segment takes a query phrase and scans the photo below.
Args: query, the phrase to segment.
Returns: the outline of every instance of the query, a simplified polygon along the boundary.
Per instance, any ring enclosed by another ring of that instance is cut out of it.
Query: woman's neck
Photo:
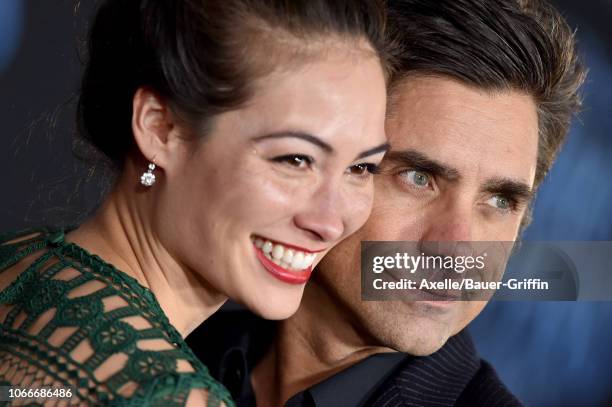
[[[208,284],[197,271],[190,269],[184,265],[163,246],[152,229],[153,209],[154,198],[135,191],[135,187],[124,181],[130,177],[124,176],[109,195],[95,215],[67,236],[67,240],[75,243],[112,264],[118,269],[131,276],[154,293],[170,322],[184,337],[216,311],[228,299]]]

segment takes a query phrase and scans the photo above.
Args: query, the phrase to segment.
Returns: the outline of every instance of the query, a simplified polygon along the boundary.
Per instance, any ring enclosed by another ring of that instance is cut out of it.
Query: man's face
[[[382,172],[375,181],[374,211],[365,226],[334,249],[323,259],[312,283],[314,295],[328,295],[340,310],[347,311],[347,320],[370,341],[366,345],[383,346],[416,355],[430,354],[440,348],[448,338],[463,329],[483,308],[486,303],[481,301],[422,302],[406,301],[362,301],[360,294],[360,242],[365,240],[430,241],[512,241],[516,238],[531,195],[536,167],[538,139],[538,126],[536,105],[530,96],[512,91],[497,93],[484,92],[444,77],[411,77],[397,85],[391,95],[393,101],[386,124],[391,150],[383,161]]]

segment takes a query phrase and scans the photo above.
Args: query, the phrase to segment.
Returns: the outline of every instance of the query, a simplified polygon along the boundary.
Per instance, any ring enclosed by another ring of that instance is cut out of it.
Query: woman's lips
[[[273,276],[286,283],[297,285],[306,283],[312,273],[312,266],[308,266],[307,268],[300,270],[290,270],[281,266],[270,259],[266,255],[261,249],[254,246],[255,252],[257,257],[265,269]]]
[[[305,254],[314,254],[319,253],[327,249],[324,248],[316,250],[312,250],[301,247],[294,245],[282,242],[280,242],[256,235],[251,235],[251,240],[259,249],[264,243],[269,243],[273,246],[280,246],[286,250],[292,250],[298,252],[302,252]]]
[[[281,281],[292,284],[303,284],[308,280],[312,272],[312,266],[317,255],[316,253],[323,250],[314,251],[288,244],[270,240],[263,237],[253,235],[251,238],[252,243],[256,251],[256,255],[266,270]]]
[[[262,251],[265,256],[274,263],[285,269],[290,270],[300,271],[309,267],[313,264],[316,256],[315,252],[305,251],[301,249],[296,249],[296,246],[287,245],[283,243],[275,242],[262,238],[256,237],[252,237],[252,241],[254,246]]]

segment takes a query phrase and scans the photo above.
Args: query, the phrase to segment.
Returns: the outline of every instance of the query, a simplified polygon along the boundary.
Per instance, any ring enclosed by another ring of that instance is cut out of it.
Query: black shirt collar
[[[358,407],[363,406],[377,389],[403,361],[409,358],[405,353],[393,352],[372,355],[350,367],[307,389],[295,395],[288,400],[284,407],[337,407],[340,399],[342,405]],[[254,393],[247,375],[238,374],[233,379],[241,389],[233,394],[238,407],[255,407],[256,405]],[[247,369],[245,353],[235,348],[227,353],[223,367],[227,372],[241,372],[243,368]],[[224,384],[230,384],[230,377],[226,375]]]
[[[352,406],[363,406],[378,387],[408,356],[398,352],[384,353],[372,355],[367,358],[294,396],[286,403],[286,407],[311,407],[336,407],[341,399],[341,405]]]

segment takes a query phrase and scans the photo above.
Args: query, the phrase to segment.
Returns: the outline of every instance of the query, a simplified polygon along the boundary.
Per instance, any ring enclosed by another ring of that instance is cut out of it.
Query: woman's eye
[[[403,172],[403,176],[407,182],[419,188],[423,188],[427,187],[431,185],[431,180],[430,175],[424,172],[416,170],[409,170]]]
[[[497,209],[504,211],[508,211],[512,209],[513,205],[511,201],[511,200],[506,197],[500,195],[496,195],[488,199],[486,203],[491,206]]]
[[[315,160],[311,157],[306,155],[292,154],[294,155],[286,155],[273,158],[274,162],[285,164],[299,169],[305,169],[311,167]]]
[[[361,163],[348,167],[346,171],[348,174],[360,177],[367,177],[378,172],[378,166],[374,164],[368,163]]]

